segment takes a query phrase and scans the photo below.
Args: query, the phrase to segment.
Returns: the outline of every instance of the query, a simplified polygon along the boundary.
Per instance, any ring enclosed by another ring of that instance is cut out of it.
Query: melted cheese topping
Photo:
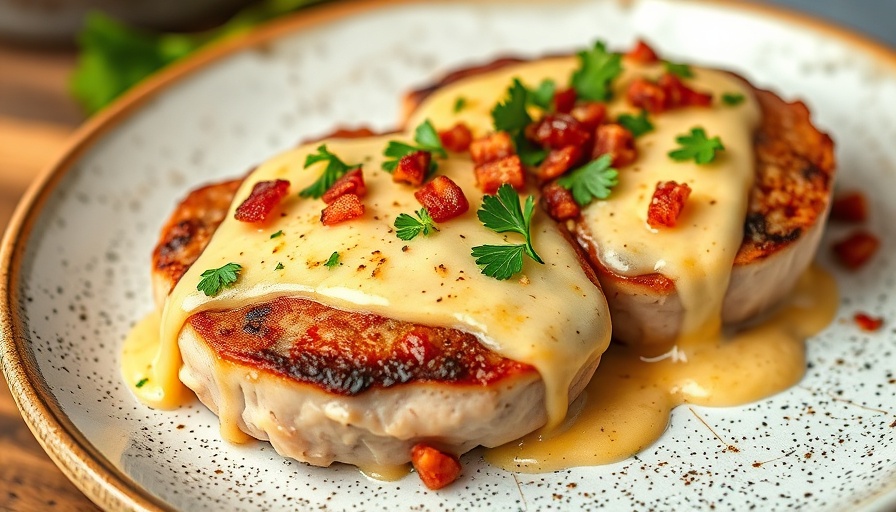
[[[297,193],[318,178],[322,167],[302,168],[306,157],[318,144],[301,147],[277,157],[256,168],[237,193],[232,209],[198,260],[182,278],[165,303],[161,326],[161,346],[150,371],[149,381],[135,392],[148,405],[165,408],[179,404],[177,371],[181,363],[176,340],[188,316],[206,309],[228,309],[285,295],[307,297],[336,308],[374,313],[414,323],[455,328],[469,332],[501,355],[536,367],[546,384],[548,415],[555,424],[565,416],[570,384],[579,369],[594,361],[608,346],[610,333],[609,314],[602,293],[589,281],[568,241],[546,214],[536,213],[532,227],[534,245],[546,264],[525,261],[522,277],[503,282],[481,274],[469,252],[475,245],[519,243],[515,236],[499,235],[483,227],[476,215],[482,197],[475,187],[471,161],[460,155],[439,162],[439,172],[452,178],[466,192],[471,210],[457,218],[438,224],[439,232],[407,241],[398,240],[392,226],[398,213],[412,213],[420,208],[411,187],[393,183],[390,174],[381,171],[382,153],[388,141],[399,136],[327,141],[327,148],[347,163],[363,163],[367,191],[364,217],[329,227],[320,225],[321,200],[299,198]],[[248,196],[255,182],[282,178],[291,181],[290,195],[280,204],[283,215],[261,227],[233,220],[233,209]],[[231,261],[244,267],[236,285],[211,298],[195,289],[203,270],[218,268]],[[340,265],[332,269],[323,265],[334,251],[339,253]],[[281,230],[284,235],[272,239],[270,234]]]

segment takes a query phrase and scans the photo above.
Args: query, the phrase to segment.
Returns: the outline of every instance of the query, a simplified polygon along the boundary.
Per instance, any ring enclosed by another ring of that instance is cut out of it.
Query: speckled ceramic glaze
[[[303,13],[206,54],[162,75],[85,126],[62,161],[20,208],[2,247],[3,367],[29,425],[62,468],[94,501],[111,508],[168,508],[188,510],[593,510],[601,508],[651,510],[893,509],[896,505],[896,226],[896,57],[856,37],[779,13],[715,3],[691,3],[665,0],[562,2],[544,1],[512,3],[494,2],[339,4]],[[131,326],[152,308],[148,262],[160,226],[177,200],[198,184],[238,175],[270,155],[340,125],[365,125],[384,130],[397,122],[402,92],[432,81],[453,68],[509,54],[532,56],[577,49],[600,37],[616,48],[628,47],[639,35],[648,38],[667,57],[732,69],[788,98],[803,98],[813,109],[816,121],[835,137],[840,165],[838,188],[862,189],[870,196],[873,216],[867,228],[883,237],[883,248],[870,265],[855,273],[840,272],[828,258],[829,246],[847,230],[834,225],[823,245],[819,262],[836,273],[843,301],[835,323],[809,343],[809,370],[800,385],[760,403],[734,408],[678,407],[663,438],[633,458],[620,463],[540,475],[512,474],[485,464],[477,451],[464,455],[461,481],[441,492],[428,492],[413,475],[394,483],[367,480],[352,467],[315,468],[278,456],[266,442],[234,447],[219,438],[217,418],[199,403],[167,413],[139,405],[119,379],[120,343]],[[885,318],[885,328],[872,334],[860,331],[851,319],[858,310]]]

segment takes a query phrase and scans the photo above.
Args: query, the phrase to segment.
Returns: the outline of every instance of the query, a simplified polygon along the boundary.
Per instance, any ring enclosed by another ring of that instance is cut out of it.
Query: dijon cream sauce
[[[233,209],[248,196],[255,182],[283,178],[291,181],[290,194],[281,204],[283,215],[260,227],[233,220],[232,209],[198,260],[182,278],[166,302],[161,319],[161,343],[147,374],[149,380],[134,392],[148,405],[165,408],[177,405],[182,390],[177,375],[181,362],[176,340],[187,317],[202,310],[230,308],[279,296],[306,296],[340,309],[371,312],[410,322],[456,328],[473,333],[499,354],[535,366],[546,383],[548,413],[554,424],[564,419],[570,382],[577,372],[607,349],[610,333],[609,315],[604,297],[589,281],[563,235],[549,218],[538,211],[532,225],[534,246],[546,264],[525,261],[522,275],[503,282],[481,274],[470,254],[473,245],[523,243],[521,235],[499,235],[483,227],[475,214],[482,200],[467,156],[455,156],[439,161],[439,173],[450,176],[465,191],[471,207],[466,214],[438,225],[439,232],[404,242],[396,237],[392,223],[400,212],[411,214],[420,208],[411,187],[393,183],[389,174],[380,170],[383,151],[389,141],[401,136],[326,141],[329,150],[348,163],[363,163],[367,191],[364,217],[327,228],[319,223],[323,201],[298,197],[298,191],[311,184],[322,172],[321,166],[303,169],[306,156],[315,150],[317,143],[290,151],[257,167],[237,193]],[[218,268],[231,261],[244,267],[236,285],[208,298],[195,288],[204,270]],[[334,251],[339,254],[340,265],[330,269],[323,265]],[[284,235],[272,239],[270,235],[279,231]]]
[[[603,356],[601,365],[580,398],[570,406],[570,413],[563,425],[550,435],[536,433],[486,452],[486,461],[509,470],[525,472],[548,472],[572,467],[612,463],[638,453],[656,440],[667,427],[671,410],[676,406],[685,403],[710,406],[728,406],[745,404],[785,390],[799,381],[805,369],[804,340],[822,330],[835,316],[838,305],[836,285],[831,275],[814,266],[803,275],[785,302],[773,315],[725,340],[678,348],[662,357],[647,359],[621,345],[613,345]]]

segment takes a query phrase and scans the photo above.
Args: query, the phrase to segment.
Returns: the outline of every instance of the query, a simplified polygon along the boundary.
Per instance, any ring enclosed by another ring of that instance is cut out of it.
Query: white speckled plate
[[[69,152],[33,190],[18,211],[0,252],[3,368],[29,425],[66,473],[97,503],[110,508],[209,510],[386,510],[700,509],[765,510],[789,508],[886,510],[896,507],[896,226],[896,56],[856,36],[790,15],[724,3],[661,0],[481,2],[393,2],[337,4],[307,11],[174,67],[87,124],[74,140]],[[179,198],[199,183],[238,175],[267,156],[338,125],[367,124],[380,130],[394,125],[402,92],[433,80],[454,67],[511,53],[533,56],[576,49],[600,38],[621,49],[640,36],[646,36],[667,56],[733,69],[789,98],[805,98],[819,123],[835,136],[840,164],[839,186],[866,190],[873,206],[869,229],[883,237],[883,248],[870,265],[855,273],[840,272],[828,261],[827,246],[845,232],[834,228],[823,245],[821,263],[836,272],[844,298],[836,322],[809,343],[810,369],[799,386],[763,402],[740,408],[678,408],[664,437],[636,457],[616,464],[541,475],[512,474],[486,465],[475,451],[465,457],[462,480],[440,493],[427,492],[414,476],[392,483],[369,481],[351,467],[314,468],[279,457],[266,442],[240,447],[219,440],[216,417],[199,404],[168,413],[139,406],[119,380],[120,343],[131,325],[151,309],[149,255],[162,221]],[[886,318],[885,328],[872,334],[859,331],[850,318],[859,310]]]

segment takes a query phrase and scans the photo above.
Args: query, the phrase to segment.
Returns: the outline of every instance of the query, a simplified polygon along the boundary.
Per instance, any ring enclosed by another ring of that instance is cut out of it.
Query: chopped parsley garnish
[[[458,113],[466,107],[467,103],[467,99],[462,96],[458,96],[455,101],[453,107],[453,112]]]
[[[585,206],[595,199],[605,199],[609,197],[612,188],[618,184],[618,171],[611,167],[612,159],[611,155],[605,154],[563,177],[556,182],[561,186],[571,191],[574,199],[580,206]]]
[[[725,149],[719,137],[708,138],[703,128],[697,127],[693,127],[689,135],[680,135],[676,139],[681,148],[669,152],[668,154],[674,161],[685,161],[693,159],[698,164],[708,164],[714,160],[717,151],[721,151]]]
[[[284,234],[282,230],[279,230],[271,235],[270,234],[270,239],[274,239],[279,237],[283,235]]]
[[[693,78],[693,73],[689,65],[670,62],[668,61],[664,61],[664,66],[667,72],[671,73],[681,78]]]
[[[730,106],[735,106],[741,104],[745,100],[745,96],[740,93],[723,93],[722,98],[723,103]]]
[[[325,144],[318,147],[316,153],[307,155],[304,165],[305,169],[318,162],[328,162],[321,176],[310,186],[299,192],[300,197],[310,197],[319,198],[341,177],[349,171],[354,169],[360,167],[360,164],[348,165],[328,150]]]
[[[626,114],[622,114],[617,118],[618,123],[624,127],[632,133],[634,137],[638,137],[653,130],[654,128],[648,117],[647,112],[642,110],[639,115]]]
[[[282,262],[278,262],[276,268],[275,266],[275,270],[281,270],[285,268]]]
[[[390,159],[383,162],[382,169],[388,172],[393,172],[397,166],[400,159],[406,155],[421,150],[430,152],[434,156],[447,157],[447,153],[442,145],[440,137],[431,122],[428,119],[416,127],[414,139],[417,145],[413,145],[393,140],[389,142],[383,154]],[[430,174],[436,170],[438,165],[433,158],[430,163],[429,172]]]
[[[525,138],[525,128],[533,121],[526,108],[530,93],[518,78],[514,78],[513,82],[507,92],[506,97],[493,108],[491,112],[495,130],[507,132],[512,138],[518,155],[524,164],[530,166],[538,165],[547,155],[548,151],[538,148]]]
[[[544,110],[550,110],[552,107],[553,100],[556,90],[556,85],[554,81],[550,79],[545,79],[539,84],[538,88],[528,90],[527,102]]]
[[[242,266],[236,263],[228,263],[219,268],[206,270],[201,274],[202,278],[197,286],[197,290],[202,292],[209,297],[216,296],[223,288],[232,286],[237,280],[239,275],[242,270]]]
[[[150,378],[142,378],[135,384],[136,388],[142,388],[144,385],[148,383],[149,379]]]
[[[612,95],[611,85],[614,79],[622,73],[621,54],[607,52],[603,41],[597,41],[592,49],[578,52],[577,56],[580,62],[580,67],[572,74],[571,85],[576,91],[579,98],[594,101],[607,101]]]
[[[332,269],[334,267],[340,264],[339,260],[340,258],[339,253],[334,251],[330,256],[328,259],[324,264],[327,267]]]
[[[396,229],[396,234],[399,239],[407,241],[412,239],[421,233],[427,237],[432,231],[438,231],[433,220],[425,208],[422,208],[415,212],[417,218],[401,212],[395,220],[394,225]]]
[[[485,194],[481,207],[476,214],[485,227],[499,233],[514,232],[525,236],[525,243],[505,245],[484,245],[473,247],[471,253],[483,274],[504,281],[522,270],[524,253],[539,263],[544,263],[532,246],[530,229],[532,216],[534,211],[534,200],[532,196],[526,197],[525,206],[521,207],[519,196],[513,187],[503,183],[494,196]]]

